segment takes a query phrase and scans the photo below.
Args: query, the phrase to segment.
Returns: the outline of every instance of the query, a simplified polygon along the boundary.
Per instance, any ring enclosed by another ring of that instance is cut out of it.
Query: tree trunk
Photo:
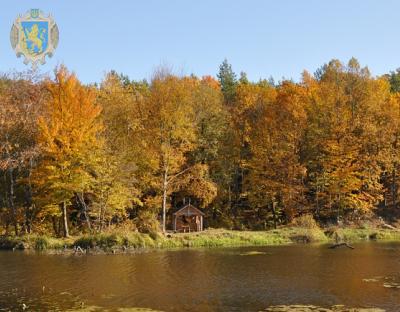
[[[10,221],[6,220],[5,227],[5,235],[8,236],[9,234],[9,222]]]
[[[31,220],[32,220],[30,211],[28,210],[31,208],[26,207],[25,212],[25,220],[24,225],[25,223],[27,233],[31,233]]]
[[[25,187],[24,189],[25,199],[25,222],[26,229],[28,233],[31,233],[31,226],[33,222],[34,212],[35,205],[34,204],[32,198],[32,193],[31,176],[31,172],[33,168],[33,160],[34,159],[30,158],[29,163],[28,179],[28,183]]]
[[[33,210],[32,193],[31,186],[29,185],[24,188],[25,201],[24,210],[24,215],[25,221],[24,219],[24,224],[26,228],[27,233],[31,233],[31,227],[33,215]]]
[[[396,169],[393,169],[392,174],[392,197],[393,205],[393,209],[397,209],[396,208],[397,203],[396,205],[397,200],[396,195],[397,195],[396,184]]]
[[[15,234],[16,235],[18,235],[18,226],[17,215],[15,206],[14,201],[14,183],[13,172],[13,168],[9,168],[9,175],[10,183],[9,194],[10,192],[9,200],[9,204],[11,209],[12,215],[13,220],[12,221],[14,226]]]
[[[162,209],[162,229],[163,233],[166,233],[166,209],[167,193],[167,189],[168,183],[167,179],[168,179],[167,171],[165,170],[164,174],[163,185],[163,190]]]
[[[233,210],[232,209],[232,200],[231,189],[231,185],[229,182],[228,191],[228,205],[229,209]]]
[[[239,183],[240,175],[240,165],[238,164],[235,170],[235,174],[234,189],[234,195],[233,210],[232,212],[234,217],[236,218],[238,215],[238,206],[240,195],[240,181]]]
[[[316,216],[319,217],[319,187],[317,184],[316,191]]]
[[[84,213],[85,220],[87,224],[89,231],[91,231],[91,224],[87,209],[87,206],[85,202],[83,194],[76,194],[80,202],[83,209],[83,213]]]
[[[100,233],[103,229],[103,207],[101,203],[100,208],[100,210],[98,218],[99,227],[98,230]]]
[[[65,200],[62,204],[62,219],[63,223],[64,237],[69,237],[69,233],[67,217],[67,206]]]
[[[59,231],[57,224],[57,221],[55,216],[52,216],[52,224],[54,232],[56,236],[59,236],[60,232],[59,234]]]
[[[275,207],[275,202],[272,202],[272,211],[273,215],[274,229],[277,229],[277,219]]]

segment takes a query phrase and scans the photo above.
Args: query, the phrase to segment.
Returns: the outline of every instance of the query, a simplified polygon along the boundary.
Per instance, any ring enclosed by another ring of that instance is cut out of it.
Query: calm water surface
[[[324,246],[303,246],[184,250],[178,251],[155,251],[137,254],[80,256],[62,255],[28,254],[23,252],[0,252],[0,311],[21,311],[22,302],[29,307],[26,311],[66,311],[80,306],[81,302],[88,306],[97,306],[105,310],[116,311],[120,308],[139,307],[165,311],[258,311],[271,305],[284,304],[312,304],[322,306],[341,304],[352,307],[375,307],[393,311],[400,311],[400,289],[382,287],[386,281],[400,283],[400,244],[364,243],[355,246],[356,250],[342,249],[331,250]],[[264,252],[257,255],[243,255],[250,251]],[[370,278],[377,281],[362,281]]]

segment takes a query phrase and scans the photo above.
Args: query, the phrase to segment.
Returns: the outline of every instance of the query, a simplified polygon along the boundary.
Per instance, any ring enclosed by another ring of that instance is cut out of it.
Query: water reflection
[[[64,311],[68,309],[78,309],[82,306],[97,306],[115,312],[118,308],[141,307],[165,311],[257,311],[272,305],[301,303],[328,306],[339,304],[354,307],[377,307],[396,312],[400,306],[400,289],[383,287],[383,282],[366,282],[365,280],[380,276],[389,278],[392,283],[400,282],[399,244],[366,244],[356,245],[356,250],[342,249],[329,250],[324,246],[302,246],[226,249],[207,249],[172,251],[156,251],[127,255],[70,256],[0,252],[0,311],[19,310],[24,302],[32,311]]]

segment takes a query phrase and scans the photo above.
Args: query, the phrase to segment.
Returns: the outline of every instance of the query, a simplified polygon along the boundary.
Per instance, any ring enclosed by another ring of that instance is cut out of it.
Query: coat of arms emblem
[[[33,68],[37,67],[37,63],[44,64],[46,55],[52,57],[58,44],[59,34],[58,28],[53,18],[49,15],[46,17],[43,12],[37,9],[32,9],[22,16],[20,16],[15,20],[11,30],[10,37],[11,44],[16,53],[17,57],[24,56],[24,63],[27,64],[31,62]]]

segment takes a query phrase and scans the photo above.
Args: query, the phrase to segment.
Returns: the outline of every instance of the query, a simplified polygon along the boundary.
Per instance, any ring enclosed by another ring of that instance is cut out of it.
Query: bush
[[[135,219],[135,223],[137,228],[139,232],[144,233],[150,233],[159,232],[160,230],[160,224],[158,221],[156,216],[151,212],[145,212],[145,211],[140,213],[138,218]]]
[[[0,249],[10,250],[17,247],[19,243],[18,239],[16,237],[10,236],[0,236]]]
[[[86,235],[81,237],[74,242],[74,246],[79,246],[83,248],[92,248],[96,247],[105,248],[110,248],[116,246],[122,245],[123,241],[117,234],[113,233],[102,233],[98,234]]]
[[[292,221],[292,225],[296,226],[297,227],[309,229],[318,229],[319,227],[317,223],[311,214],[307,214],[296,218]]]
[[[149,231],[149,233],[148,233],[151,238],[151,239],[156,240],[161,240],[163,239],[163,235],[159,232],[155,231]]]
[[[43,236],[39,236],[34,239],[34,248],[37,250],[45,250],[49,248],[49,241],[47,237]]]

